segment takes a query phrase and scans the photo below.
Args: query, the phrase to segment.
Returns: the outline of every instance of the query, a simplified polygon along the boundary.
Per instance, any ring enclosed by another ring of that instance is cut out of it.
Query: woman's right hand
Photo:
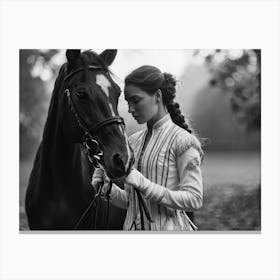
[[[103,169],[99,168],[96,168],[94,171],[92,178],[92,182],[91,182],[93,187],[96,188],[96,186],[100,183],[104,181],[104,174],[105,176]]]
[[[97,190],[97,186],[101,183],[105,183],[104,184],[102,188],[102,193],[106,193],[109,187],[109,179],[106,175],[103,169],[101,168],[96,168],[93,174],[92,178],[92,182],[91,182],[93,187]]]

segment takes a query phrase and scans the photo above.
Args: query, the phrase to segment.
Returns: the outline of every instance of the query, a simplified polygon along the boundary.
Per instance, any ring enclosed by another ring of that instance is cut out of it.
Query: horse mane
[[[59,71],[58,77],[56,78],[52,95],[49,106],[48,113],[43,133],[43,140],[47,138],[51,132],[52,134],[54,130],[54,127],[53,127],[56,122],[57,115],[59,106],[59,97],[63,84],[64,77],[66,76],[66,63],[61,66],[61,67]]]

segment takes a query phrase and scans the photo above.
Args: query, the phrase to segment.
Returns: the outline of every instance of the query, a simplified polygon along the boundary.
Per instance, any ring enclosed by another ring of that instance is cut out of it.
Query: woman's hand
[[[136,188],[139,188],[137,187],[141,186],[144,176],[137,170],[138,169],[133,168],[132,167],[131,171],[128,176],[124,179],[124,183],[125,183]]]
[[[103,193],[106,193],[109,187],[109,179],[106,175],[103,169],[101,168],[96,168],[93,174],[92,179],[92,185],[95,189],[97,192],[97,187],[100,183],[104,183],[102,190]]]
[[[92,182],[91,182],[93,186],[94,187],[95,187],[100,183],[104,181],[104,173],[103,169],[99,168],[96,168],[94,171],[92,178]]]

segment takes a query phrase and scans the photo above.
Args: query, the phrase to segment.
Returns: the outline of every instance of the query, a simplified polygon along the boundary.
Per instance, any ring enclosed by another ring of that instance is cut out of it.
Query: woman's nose
[[[135,108],[131,105],[128,105],[128,112],[131,113],[135,112]]]

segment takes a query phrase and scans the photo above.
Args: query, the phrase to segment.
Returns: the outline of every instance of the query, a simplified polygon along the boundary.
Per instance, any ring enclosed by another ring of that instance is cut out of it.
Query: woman
[[[113,183],[111,193],[111,202],[116,206],[127,209],[127,213],[123,229],[128,230],[192,230],[197,229],[187,215],[185,211],[193,211],[202,207],[203,191],[201,164],[203,153],[200,142],[194,134],[182,115],[178,104],[174,102],[176,90],[176,80],[171,74],[163,73],[157,68],[153,66],[143,66],[138,68],[126,77],[124,90],[125,98],[128,103],[129,111],[139,124],[147,123],[147,127],[130,136],[129,142],[135,154],[135,164],[129,175],[124,180],[124,190]],[[94,173],[92,182],[95,187],[101,181],[105,179],[107,186],[108,182],[102,170],[98,169]]]

